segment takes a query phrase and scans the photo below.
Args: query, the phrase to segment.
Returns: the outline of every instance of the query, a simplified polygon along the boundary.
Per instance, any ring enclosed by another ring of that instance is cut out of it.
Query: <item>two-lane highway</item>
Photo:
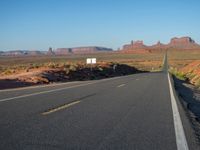
[[[0,149],[5,150],[55,150],[53,149],[74,150],[78,149],[85,150],[103,150],[107,149],[118,150],[126,149],[135,150],[177,150],[177,141],[176,137],[169,85],[168,76],[166,72],[159,72],[157,73],[145,73],[96,81],[89,81],[77,82],[66,84],[59,84],[55,86],[49,86],[15,90],[0,91]]]

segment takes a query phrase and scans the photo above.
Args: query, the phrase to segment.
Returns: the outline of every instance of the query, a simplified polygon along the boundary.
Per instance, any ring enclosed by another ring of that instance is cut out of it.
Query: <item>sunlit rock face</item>
[[[170,42],[171,45],[183,44],[184,45],[188,44],[192,44],[196,42],[190,37],[184,37],[178,38],[174,37],[176,38],[172,38]]]
[[[174,37],[176,38],[172,38],[169,44],[168,43],[168,47],[179,49],[184,49],[182,50],[187,49],[200,49],[200,45],[199,45],[190,37],[184,37],[178,38]]]
[[[184,50],[188,50],[199,49],[200,51],[200,45],[199,45],[190,37],[183,37],[179,38],[175,37],[176,38],[172,38],[168,44],[164,44],[159,41],[158,40],[157,44],[154,44],[150,46],[145,45],[143,42],[144,41],[131,41],[131,43],[129,44],[127,44],[122,47],[122,51],[126,51],[143,50],[162,50],[173,49]]]

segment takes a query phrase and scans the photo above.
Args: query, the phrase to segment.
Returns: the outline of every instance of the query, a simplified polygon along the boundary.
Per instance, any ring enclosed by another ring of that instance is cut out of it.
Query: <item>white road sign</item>
[[[96,58],[87,58],[86,61],[87,64],[96,64]]]
[[[96,58],[92,58],[92,64],[96,64]]]
[[[87,64],[91,64],[91,59],[89,58],[87,58],[86,61]]]

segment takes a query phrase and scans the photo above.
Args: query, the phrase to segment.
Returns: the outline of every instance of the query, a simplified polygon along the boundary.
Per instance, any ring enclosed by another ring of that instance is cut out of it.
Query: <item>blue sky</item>
[[[200,8],[200,0],[0,0],[0,50],[27,49],[47,50],[50,46],[54,48],[63,47],[90,46],[101,46],[110,47],[116,49],[120,47],[124,44],[128,43],[132,40],[144,40],[145,44],[150,45],[157,42],[159,40],[164,43],[168,43],[171,37],[191,36],[196,42],[200,43]]]

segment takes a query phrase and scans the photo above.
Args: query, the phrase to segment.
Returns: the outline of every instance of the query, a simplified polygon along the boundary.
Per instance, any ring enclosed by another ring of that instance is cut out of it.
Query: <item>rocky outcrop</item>
[[[52,48],[50,47],[48,51],[47,50],[47,55],[55,55],[55,54]]]

